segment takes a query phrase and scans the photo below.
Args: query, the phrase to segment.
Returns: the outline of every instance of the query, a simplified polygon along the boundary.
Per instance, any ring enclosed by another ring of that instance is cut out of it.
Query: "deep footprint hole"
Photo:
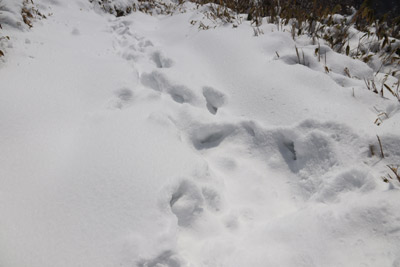
[[[200,150],[213,148],[218,146],[231,134],[235,131],[235,127],[228,125],[218,125],[214,126],[210,125],[203,128],[197,129],[194,133],[193,138],[192,136],[193,143],[196,149]]]
[[[226,100],[226,96],[221,92],[211,87],[207,86],[206,86],[204,87],[203,88],[203,95],[205,98],[206,102],[206,106],[210,113],[214,115],[217,114],[219,108],[223,106],[224,105]]]

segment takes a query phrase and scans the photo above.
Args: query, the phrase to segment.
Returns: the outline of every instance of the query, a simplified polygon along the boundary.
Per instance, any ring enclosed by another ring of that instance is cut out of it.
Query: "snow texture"
[[[254,38],[251,24],[245,21],[236,28],[224,25],[203,32],[189,22],[204,19],[201,10],[188,3],[183,6],[187,12],[151,16],[136,11],[122,18],[105,13],[94,3],[84,0],[36,0],[37,8],[52,14],[29,29],[20,22],[21,1],[3,0],[0,15],[5,34],[10,36],[5,57],[0,62],[0,267],[133,266],[153,267],[214,266],[294,266],[298,267],[325,266],[400,266],[400,207],[398,203],[400,183],[394,179],[385,184],[381,178],[391,171],[385,165],[400,164],[400,104],[389,96],[383,98],[366,89],[363,79],[374,75],[373,69],[364,63],[336,53],[322,43],[321,50],[324,60],[319,61],[314,52],[316,47],[305,38],[294,41],[288,32],[278,31],[275,25],[264,23],[260,29],[265,33]],[[295,46],[304,54],[303,63],[298,62]],[[381,160],[377,134],[380,138],[385,158]],[[128,1],[112,2],[117,5],[132,4]],[[330,72],[325,72],[325,56]],[[381,121],[380,127],[374,124],[378,117]],[[351,78],[344,72],[349,69]]]

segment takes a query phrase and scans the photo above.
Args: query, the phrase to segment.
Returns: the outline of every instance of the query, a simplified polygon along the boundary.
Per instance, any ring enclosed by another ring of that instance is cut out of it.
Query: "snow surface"
[[[400,106],[393,98],[383,98],[366,89],[363,79],[375,74],[366,64],[334,52],[326,46],[320,46],[331,72],[325,73],[324,64],[313,54],[316,46],[304,37],[293,41],[289,32],[278,31],[275,25],[265,23],[260,27],[264,34],[255,37],[251,24],[245,21],[236,28],[226,24],[203,32],[189,22],[204,20],[204,15],[192,5],[185,3],[186,13],[152,16],[137,12],[120,18],[105,13],[86,0],[35,0],[48,19],[36,21],[29,31],[19,20],[17,0],[3,0],[9,23],[3,24],[3,31],[12,38],[2,44],[7,53],[0,63],[0,267],[107,266],[390,266],[400,267],[400,225],[399,182],[394,179],[385,184],[380,177],[389,173],[388,164],[400,164]],[[306,64],[298,64],[295,45],[303,52]],[[376,134],[382,141],[385,159],[381,159]],[[349,79],[344,72],[346,66],[354,77]],[[373,124],[378,117],[382,122],[380,126]]]

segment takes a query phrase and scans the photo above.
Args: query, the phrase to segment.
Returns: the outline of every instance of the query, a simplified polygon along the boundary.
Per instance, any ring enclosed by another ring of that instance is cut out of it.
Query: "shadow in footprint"
[[[203,187],[202,190],[202,194],[204,198],[205,202],[205,203],[209,209],[216,211],[219,211],[221,208],[221,197],[218,192],[218,191],[213,188],[209,187]]]
[[[141,81],[143,85],[156,91],[163,92],[169,94],[174,101],[181,104],[184,103],[193,103],[196,98],[193,92],[187,87],[183,85],[171,85],[170,83],[163,74],[157,71],[154,71],[150,73],[144,73],[141,77]]]
[[[116,93],[117,97],[122,101],[128,101],[132,100],[133,96],[133,94],[132,90],[131,90],[127,88],[122,88],[116,91]]]
[[[152,42],[149,40],[141,40],[138,44],[140,48],[145,48],[154,46]]]
[[[192,141],[196,149],[200,150],[204,149],[208,149],[219,146],[222,141],[228,136],[232,134],[236,129],[231,125],[208,125],[199,128],[194,132],[192,137]]]
[[[157,68],[168,68],[172,67],[173,63],[174,62],[170,59],[165,57],[164,56],[160,51],[157,51],[152,54],[151,58],[155,64],[156,64]]]
[[[191,225],[194,221],[203,211],[204,199],[200,190],[193,182],[187,180],[183,180],[180,184],[176,191],[172,195],[170,202],[171,211],[175,214],[178,220],[178,225],[182,227],[186,227]]]
[[[172,86],[167,89],[168,93],[172,98],[172,99],[178,103],[192,103],[195,97],[188,87],[181,85],[175,85],[177,86]]]
[[[150,73],[145,73],[141,75],[141,80],[142,84],[156,91],[162,92],[166,90],[166,88],[170,87],[169,81],[167,80],[163,74],[157,71],[154,71]]]
[[[217,113],[218,109],[224,105],[226,100],[226,96],[221,92],[211,87],[207,86],[203,87],[203,95],[206,99],[207,107],[210,113],[215,115]]]
[[[298,173],[301,171],[302,175],[308,174],[308,176],[315,175],[322,175],[330,169],[338,164],[337,154],[335,151],[335,142],[330,136],[323,132],[317,129],[301,136],[301,138],[295,137],[291,140],[283,137],[278,145],[283,158],[292,172]]]
[[[297,153],[295,147],[294,141],[290,140],[283,136],[281,140],[278,141],[278,149],[281,154],[282,157],[291,171],[293,172],[297,172],[298,170],[296,162],[297,160]]]
[[[121,109],[127,104],[129,104],[130,101],[132,101],[134,95],[132,90],[127,88],[123,88],[116,90],[114,93],[117,98],[118,99],[111,101],[113,102],[115,107]]]

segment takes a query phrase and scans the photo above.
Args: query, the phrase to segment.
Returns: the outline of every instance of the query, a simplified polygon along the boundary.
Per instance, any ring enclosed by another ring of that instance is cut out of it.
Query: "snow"
[[[36,0],[37,7],[46,14],[47,19],[35,20],[31,29],[25,27],[18,13],[22,5],[12,0],[2,0],[8,9],[3,30],[11,39],[1,44],[6,52],[0,63],[0,266],[14,267],[27,266],[170,266],[400,266],[400,209],[398,202],[400,182],[394,179],[385,184],[380,178],[390,172],[386,165],[400,163],[400,105],[390,94],[384,98],[367,90],[363,78],[371,78],[375,73],[367,64],[333,52],[328,46],[321,44],[322,60],[314,55],[316,45],[306,38],[292,39],[289,32],[278,31],[275,25],[265,23],[259,28],[265,33],[255,37],[251,24],[245,21],[235,28],[228,24],[202,31],[190,22],[194,20],[213,25],[195,5],[185,3],[186,12],[152,16],[137,12],[119,18],[105,13],[94,4],[84,0]],[[295,46],[304,54],[305,64],[298,64]],[[377,134],[381,139],[385,158],[381,160]],[[325,55],[330,73],[325,71]],[[374,123],[378,117],[382,120],[380,126]],[[349,69],[351,78],[343,71]]]

